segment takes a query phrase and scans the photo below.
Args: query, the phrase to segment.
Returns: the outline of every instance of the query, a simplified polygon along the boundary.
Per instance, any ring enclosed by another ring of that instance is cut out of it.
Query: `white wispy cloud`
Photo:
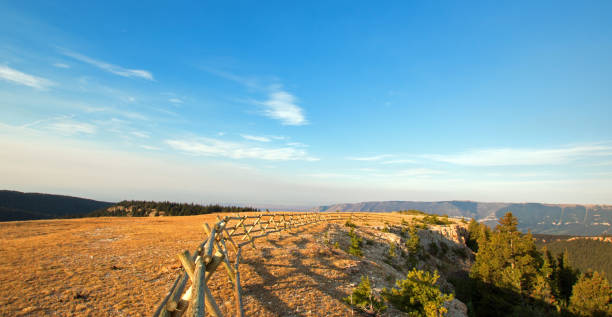
[[[162,150],[158,147],[147,145],[140,145],[140,147],[147,150],[155,151]]]
[[[65,121],[57,122],[49,124],[47,127],[49,129],[64,135],[89,134],[95,134],[97,130],[97,126],[87,123],[74,121],[70,120]]]
[[[432,160],[459,165],[472,166],[520,166],[553,165],[566,164],[581,159],[586,159],[595,157],[612,156],[612,146],[600,145],[582,145],[578,146],[548,149],[519,149],[511,148],[491,149],[475,150],[462,153],[446,155],[424,155],[424,157]]]
[[[153,74],[149,71],[145,70],[133,69],[129,69],[116,65],[111,64],[106,62],[97,60],[79,53],[74,52],[67,50],[59,50],[64,55],[94,66],[101,69],[119,76],[131,78],[140,78],[152,81],[154,80]]]
[[[608,161],[604,161],[590,164],[590,166],[612,166],[612,160]]]
[[[141,113],[137,112],[121,110],[116,108],[110,107],[98,107],[84,106],[80,108],[87,113],[105,113],[115,115],[117,115],[131,119],[145,121],[149,120],[149,117]]]
[[[246,144],[225,141],[209,138],[200,138],[196,140],[181,140],[173,139],[165,140],[165,143],[171,147],[180,151],[194,155],[221,157],[226,157],[234,159],[252,159],[271,160],[284,161],[295,160],[316,161],[319,159],[309,156],[305,150],[290,147],[268,148],[253,146]]]
[[[270,138],[261,136],[257,136],[241,134],[241,137],[247,140],[262,142],[270,142],[271,140]]]
[[[167,100],[170,102],[176,104],[182,104],[183,102],[183,100],[178,98],[171,98]]]
[[[304,111],[297,103],[297,98],[292,94],[283,89],[280,84],[262,84],[266,81],[256,77],[247,77],[216,69],[204,67],[204,70],[219,77],[239,83],[252,91],[259,91],[267,94],[267,100],[262,101],[260,100],[254,102],[263,107],[262,114],[270,118],[278,120],[284,125],[298,126],[308,124]]]
[[[367,173],[375,172],[379,172],[380,170],[376,168],[359,168],[356,170],[363,172],[369,172]]]
[[[54,84],[53,82],[47,79],[40,77],[28,74],[6,66],[0,65],[0,79],[11,82],[30,87],[42,90],[46,89]]]
[[[148,138],[151,136],[147,133],[142,131],[133,131],[129,133],[137,137],[142,138]]]
[[[435,175],[444,174],[444,171],[426,168],[415,168],[411,169],[405,169],[400,171],[395,174],[398,176],[428,176]]]
[[[415,160],[405,159],[399,159],[397,160],[389,160],[381,162],[381,164],[412,164],[417,162]]]
[[[131,125],[130,121],[113,117],[111,118],[92,120],[96,125],[106,132],[109,132],[117,134],[121,137],[126,137],[128,133],[131,134],[129,130]]]
[[[260,82],[257,78],[237,75],[236,74],[209,67],[200,67],[205,71],[225,79],[236,82],[248,88],[259,90],[263,89],[263,88]]]
[[[266,101],[261,102],[259,103],[265,107],[263,114],[268,117],[278,120],[284,125],[290,125],[295,126],[304,125],[308,123],[305,117],[303,109],[297,105],[297,98],[291,94],[281,89],[276,88],[271,92],[270,92]]]
[[[308,145],[300,142],[289,142],[285,144],[289,145],[287,146],[296,147],[308,147]]]
[[[53,66],[58,68],[62,68],[66,69],[70,68],[70,65],[63,63],[54,63]]]
[[[393,155],[385,154],[383,155],[372,156],[364,157],[347,157],[346,159],[350,160],[359,161],[376,161],[381,160],[385,158],[391,157]]]
[[[61,135],[70,136],[80,134],[95,134],[98,130],[98,126],[90,123],[74,120],[75,115],[64,115],[60,116],[52,117],[37,120],[16,127],[23,129],[30,129],[36,131],[50,131],[58,133]]]
[[[356,179],[360,179],[361,177],[357,175],[338,173],[314,173],[310,174],[306,174],[305,176],[314,178],[325,179],[350,179],[354,180]]]
[[[74,117],[73,115],[60,115],[62,116],[58,116],[50,117],[29,122],[18,127],[23,128],[29,128],[37,126],[43,123],[48,122],[63,120],[70,119]]]

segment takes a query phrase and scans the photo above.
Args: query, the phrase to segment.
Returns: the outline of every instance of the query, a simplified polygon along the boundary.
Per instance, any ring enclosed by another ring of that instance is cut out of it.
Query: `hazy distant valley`
[[[449,201],[429,202],[407,201],[374,201],[370,202],[339,204],[310,208],[310,210],[322,212],[388,212],[406,210],[419,210],[427,213],[460,217],[473,218],[490,226],[495,226],[499,218],[510,210],[519,220],[519,229],[523,231],[530,230],[535,233],[565,235],[604,235],[612,233],[612,205],[585,205],[526,203],[490,203],[467,201]],[[26,220],[91,216],[129,216],[129,214],[109,213],[107,208],[112,208],[117,204],[67,196],[9,191],[0,191],[0,221]],[[278,210],[272,206],[256,206],[261,210]],[[153,210],[143,210],[141,215],[147,215],[160,208]],[[181,215],[177,211],[166,215]],[[126,201],[119,204],[126,205]]]
[[[600,235],[612,233],[612,206],[606,205],[547,204],[539,203],[488,203],[468,201],[449,201],[429,202],[407,201],[377,201],[345,204],[339,204],[318,207],[317,211],[368,212],[387,212],[403,210],[417,210],[435,214],[446,214],[450,216],[473,218],[490,226],[494,226],[498,218],[510,211],[519,218],[519,230],[526,231],[530,228],[533,233],[552,234],[581,235]]]

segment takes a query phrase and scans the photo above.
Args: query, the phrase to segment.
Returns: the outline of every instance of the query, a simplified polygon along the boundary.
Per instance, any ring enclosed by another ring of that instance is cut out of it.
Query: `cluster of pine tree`
[[[584,272],[591,270],[596,270],[607,277],[608,281],[612,281],[612,243],[588,239],[577,239],[568,241],[569,237],[564,240],[544,242],[538,242],[536,238],[536,245],[540,248],[545,248],[550,251],[553,255],[563,254],[565,252],[569,254],[569,259],[572,265]]]
[[[182,216],[225,212],[227,213],[250,212],[255,212],[260,210],[250,207],[224,206],[216,204],[212,205],[203,205],[171,202],[167,201],[160,202],[150,201],[135,201],[122,201],[114,206],[120,206],[131,209],[130,214],[135,217],[144,216],[148,216],[151,211],[155,209],[159,212],[163,212],[168,216]],[[125,210],[121,210],[109,211],[107,207],[93,212],[87,216],[93,217],[100,216],[126,216]]]
[[[493,230],[473,220],[469,225],[470,238],[468,244],[477,254],[468,279],[455,282],[457,297],[468,305],[471,314],[476,316],[612,316],[612,291],[606,279],[598,272],[581,274],[570,266],[567,253],[554,257],[547,251],[539,252],[530,233],[524,234],[517,230],[518,219],[508,212]]]

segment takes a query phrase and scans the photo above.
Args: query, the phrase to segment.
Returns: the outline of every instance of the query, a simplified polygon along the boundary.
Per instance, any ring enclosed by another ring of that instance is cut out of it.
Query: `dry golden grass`
[[[215,214],[185,217],[141,218],[97,218],[0,223],[0,312],[1,316],[67,315],[109,315],[126,316],[151,314],[159,300],[164,296],[180,269],[176,254],[185,249],[192,251],[203,239],[202,223],[215,223]],[[342,313],[348,309],[338,301],[345,293],[337,289],[346,277],[336,255],[321,249],[308,234],[283,233],[260,239],[257,244],[258,249],[244,248],[241,269],[246,314],[251,315],[278,316],[293,313],[297,315],[321,315],[321,311]],[[221,269],[210,286],[227,313],[231,307],[231,289]]]
[[[0,282],[3,286],[0,291],[0,315],[138,315],[150,313],[178,267],[174,255],[180,250],[194,247],[201,238],[201,224],[205,221],[214,221],[212,216],[152,218],[97,218],[0,223]],[[184,227],[187,231],[178,230]]]
[[[94,218],[0,223],[0,316],[34,316],[47,315],[70,316],[127,316],[150,315],[171,286],[180,271],[180,266],[176,254],[184,250],[193,251],[204,238],[203,222],[216,223],[214,214],[185,217],[133,218]],[[240,271],[246,316],[352,316],[351,309],[341,302],[361,276],[354,270],[367,273],[377,269],[377,263],[353,257],[323,242],[325,233],[331,230],[344,230],[341,224],[320,223],[257,239],[257,250],[247,246],[243,247]],[[233,292],[223,269],[219,269],[209,284],[223,312],[229,316],[233,315]]]

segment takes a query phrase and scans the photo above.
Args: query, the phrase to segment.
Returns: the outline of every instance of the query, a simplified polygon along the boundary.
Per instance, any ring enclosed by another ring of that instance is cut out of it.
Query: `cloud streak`
[[[89,134],[95,134],[97,130],[97,127],[93,125],[88,123],[78,122],[70,120],[59,122],[50,124],[47,128],[54,131],[64,135]]]
[[[217,76],[240,84],[248,88],[259,90],[263,89],[260,84],[258,80],[255,78],[241,76],[228,72],[208,67],[202,67],[203,70]]]
[[[162,150],[158,147],[147,145],[140,145],[141,148],[152,151],[157,151]]]
[[[79,53],[74,52],[66,50],[62,50],[61,53],[64,55],[75,59],[116,75],[129,78],[140,78],[152,81],[154,80],[153,74],[149,71],[145,70],[133,69],[129,69],[116,65],[111,64],[106,62],[97,60]]]
[[[53,82],[47,79],[28,74],[9,67],[0,65],[0,79],[22,85],[30,87],[41,90],[44,90],[55,84]]]
[[[271,141],[270,138],[260,136],[246,135],[243,134],[240,136],[247,140],[262,142],[269,142]]]
[[[393,155],[385,154],[383,155],[372,156],[364,157],[347,157],[348,160],[361,161],[377,161],[381,160],[385,158],[391,157]]]
[[[173,139],[165,140],[165,143],[172,148],[180,151],[186,153],[199,156],[222,157],[237,159],[255,159],[277,161],[290,161],[294,160],[315,161],[319,159],[309,156],[305,150],[291,147],[267,148],[234,142],[230,142],[209,138],[201,138],[196,140],[183,140]]]
[[[265,107],[263,114],[270,118],[278,120],[284,125],[298,126],[307,124],[308,122],[305,117],[303,109],[296,104],[297,98],[291,94],[285,91],[278,89],[276,89],[268,94],[268,100],[259,103]]]
[[[404,159],[400,159],[398,160],[390,160],[381,162],[381,164],[389,165],[390,164],[413,164],[417,162],[414,160]]]
[[[527,166],[550,165],[558,165],[567,164],[577,160],[598,157],[612,156],[612,147],[603,145],[583,145],[579,146],[550,149],[518,149],[508,148],[494,149],[474,150],[456,154],[444,155],[424,155],[425,158],[436,161],[458,165],[471,166]]]
[[[396,175],[399,176],[406,176],[410,177],[410,176],[414,177],[421,176],[427,176],[443,174],[445,172],[438,170],[426,168],[414,168],[412,169],[407,169],[399,171]]]
[[[131,131],[130,134],[140,138],[149,138],[150,136],[147,132],[141,131]]]

